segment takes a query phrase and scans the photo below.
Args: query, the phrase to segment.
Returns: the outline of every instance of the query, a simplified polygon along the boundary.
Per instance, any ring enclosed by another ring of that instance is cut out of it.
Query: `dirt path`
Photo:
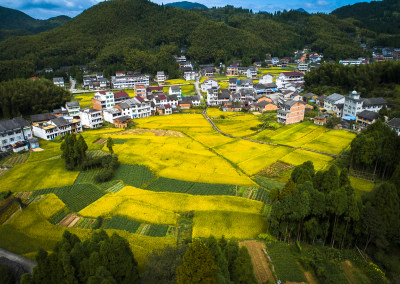
[[[268,281],[269,280],[275,281],[271,271],[269,267],[269,264],[265,255],[263,251],[266,247],[264,243],[263,242],[255,241],[244,241],[239,243],[240,246],[246,246],[250,254],[254,268],[254,272],[256,277],[258,281],[258,283],[264,283]]]

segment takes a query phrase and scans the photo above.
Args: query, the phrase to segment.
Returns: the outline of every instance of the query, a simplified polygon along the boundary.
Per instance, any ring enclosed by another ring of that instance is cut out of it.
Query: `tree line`
[[[53,111],[53,109],[59,108],[71,99],[71,95],[69,92],[62,88],[55,86],[52,81],[44,79],[16,79],[6,82],[0,82],[0,118],[9,118],[21,116],[28,116],[34,114],[49,112]]]
[[[137,267],[137,262],[129,246],[128,241],[115,233],[110,236],[103,230],[95,232],[86,240],[82,241],[75,235],[67,231],[63,233],[62,240],[56,244],[54,251],[50,254],[40,248],[36,256],[37,263],[32,275],[24,274],[21,280],[22,284],[67,282],[71,283],[183,283],[241,283],[252,284],[257,282],[253,272],[253,267],[249,253],[245,246],[240,247],[236,239],[226,240],[224,237],[218,240],[212,236],[206,239],[197,239],[188,244],[181,244],[174,247],[167,246],[166,248],[153,251],[145,264],[145,271],[140,276]]]
[[[366,194],[361,198],[357,198],[355,191],[350,182],[347,169],[339,170],[335,164],[325,171],[315,171],[312,162],[308,161],[294,169],[289,180],[281,190],[274,190],[270,192],[271,210],[268,220],[270,227],[270,233],[281,241],[292,242],[300,241],[342,249],[346,248],[359,247],[370,255],[382,266],[391,277],[396,277],[400,275],[399,266],[400,260],[396,253],[400,248],[399,238],[400,232],[400,167],[398,163],[395,171],[390,180],[381,184],[371,192]],[[394,257],[389,262],[387,255]]]

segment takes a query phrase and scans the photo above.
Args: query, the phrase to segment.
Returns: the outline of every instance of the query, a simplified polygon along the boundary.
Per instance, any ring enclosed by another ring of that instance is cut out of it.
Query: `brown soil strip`
[[[248,194],[246,198],[249,199],[250,199],[251,195],[253,191],[252,189],[251,189]]]
[[[239,243],[240,246],[246,246],[250,254],[252,261],[255,275],[259,283],[264,283],[270,280],[275,281],[272,273],[269,267],[269,264],[265,255],[263,251],[266,247],[264,243],[262,242],[251,240],[253,241],[244,241]]]
[[[77,216],[74,214],[69,214],[63,218],[59,223],[59,225],[67,227],[74,219]]]
[[[73,227],[77,224],[76,223],[82,218],[78,216],[67,226],[69,227]]]
[[[304,274],[309,284],[318,284],[318,283],[311,273],[312,272],[306,271],[305,270]]]

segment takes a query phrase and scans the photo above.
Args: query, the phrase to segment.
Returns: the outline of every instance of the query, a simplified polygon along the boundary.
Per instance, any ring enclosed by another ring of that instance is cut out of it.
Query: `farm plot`
[[[267,227],[267,220],[260,214],[238,212],[226,211],[198,211],[194,213],[193,224],[193,238],[200,237],[207,237],[211,235],[215,236],[217,238],[224,236],[228,238],[234,237],[240,239],[252,239],[257,237],[261,233],[266,231]]]
[[[106,191],[112,193],[116,193],[123,189],[126,186],[120,182],[117,182],[117,183],[106,189]]]
[[[105,223],[104,229],[111,229],[124,230],[133,233],[155,237],[165,237],[169,228],[168,225],[144,224],[135,220],[130,219],[122,216],[113,216],[109,221]]]
[[[34,197],[45,194],[53,193],[57,195],[67,206],[70,209],[74,212],[78,212],[101,197],[106,194],[106,192],[91,184],[77,184],[73,185],[55,188],[49,188],[35,191],[31,197]]]
[[[59,186],[64,186],[73,184],[79,172],[72,172],[65,169],[64,161],[60,159],[47,159],[47,160],[35,162],[27,162],[23,164],[17,165],[5,173],[0,179],[0,191],[6,191],[10,190],[15,192],[28,191]]]
[[[94,177],[100,173],[102,169],[93,169],[91,170],[81,171],[76,179],[74,183],[77,184],[85,184],[83,183],[90,184],[95,184],[95,182]]]
[[[86,152],[86,156],[89,158],[96,158],[105,156],[110,155],[109,153],[101,150],[90,150]]]
[[[153,179],[155,178],[155,177],[151,171],[145,166],[141,165],[135,165],[121,164],[118,168],[113,179],[114,180],[122,180],[125,184],[130,185],[136,187],[141,187],[149,182]]]
[[[297,263],[295,258],[290,249],[290,246],[285,243],[277,242],[272,243],[267,243],[267,249],[269,256],[270,256],[275,269],[275,271],[279,279],[284,283],[287,281],[296,282],[306,282],[306,280],[303,272]]]
[[[234,168],[228,161],[212,152],[198,142],[188,137],[177,137],[155,136],[152,134],[144,134],[140,135],[123,135],[130,140],[122,145],[115,145],[114,150],[122,164],[141,164],[149,167],[160,176],[181,180],[196,182],[209,182],[223,184],[231,184],[250,185],[254,184],[248,177]],[[117,134],[116,138],[120,138]]]
[[[84,229],[88,229],[92,228],[93,223],[97,220],[93,218],[87,218],[81,217],[79,221],[75,224],[75,227]]]
[[[263,202],[264,204],[268,197],[268,191],[262,188],[254,187],[242,187],[239,189],[238,196],[240,196],[249,199]]]
[[[48,219],[50,223],[55,225],[59,223],[62,220],[70,213],[71,213],[70,209],[68,207],[64,207],[53,215]]]
[[[256,116],[252,114],[241,114],[234,116],[230,116],[226,118],[222,119],[221,118],[217,119],[212,119],[215,124],[222,132],[238,137],[248,136],[253,134],[258,130],[253,130],[250,128],[254,128],[261,123]]]
[[[281,158],[280,161],[285,162],[283,163],[291,164],[296,166],[301,164],[307,161],[312,161],[316,170],[323,170],[333,159],[332,157],[321,154],[311,152],[302,150],[296,150]]]
[[[302,146],[304,148],[323,152],[333,154],[338,154],[344,150],[344,149],[350,145],[351,141],[355,138],[356,134],[343,130],[332,130],[325,133],[320,136],[314,140]]]
[[[29,156],[29,153],[24,153],[20,154],[16,154],[12,155],[8,158],[7,158],[3,161],[1,161],[2,166],[13,167],[16,165],[20,164],[25,163]]]
[[[279,146],[274,146],[263,144],[258,144],[253,142],[242,140],[233,140],[235,141],[226,144],[215,147],[214,150],[221,155],[225,157],[234,163],[236,163],[245,173],[249,175],[253,175],[259,172],[269,166],[273,164],[281,158],[293,151],[293,149],[287,147]]]
[[[234,186],[230,185],[219,184],[197,183],[184,181],[165,178],[161,177],[156,180],[145,188],[152,191],[162,192],[166,192],[185,193],[196,195],[235,195],[233,190]]]
[[[294,167],[295,166],[291,165],[281,162],[277,162],[266,168],[261,172],[258,174],[260,175],[268,177],[277,177],[281,176],[284,172],[288,171]]]
[[[89,92],[87,93],[83,93],[74,95],[72,100],[74,101],[78,101],[80,105],[81,108],[87,108],[92,106],[92,99],[95,93],[93,92]]]

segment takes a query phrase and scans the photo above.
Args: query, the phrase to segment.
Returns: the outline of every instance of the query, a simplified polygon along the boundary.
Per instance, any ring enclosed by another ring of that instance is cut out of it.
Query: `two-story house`
[[[63,136],[68,133],[82,133],[82,127],[80,119],[74,119],[68,120],[63,117],[57,117],[46,122],[32,123],[33,134],[37,137],[47,140],[52,140],[59,136]]]
[[[330,111],[335,113],[336,116],[340,117],[342,116],[344,101],[345,103],[345,97],[339,94],[335,93],[330,95],[324,100],[324,108],[326,111]]]
[[[293,84],[303,84],[304,82],[304,74],[300,72],[281,72],[279,76],[276,81],[277,87],[280,89],[284,89]]]
[[[379,114],[375,112],[367,110],[363,110],[363,111],[358,113],[356,117],[357,118],[356,120],[357,124],[355,126],[356,130],[361,131],[366,128],[370,125],[377,121],[379,117]]]
[[[164,72],[165,71],[158,71],[155,77],[155,81],[160,85],[163,85],[164,84],[166,80],[166,76]]]
[[[180,100],[182,97],[182,91],[180,86],[170,86],[169,89],[169,95],[176,95]]]
[[[64,80],[64,78],[62,77],[56,77],[52,79],[54,80],[53,81],[54,85],[61,87],[65,87]]]
[[[400,135],[400,119],[398,118],[392,118],[391,120],[387,122],[387,124],[392,130],[396,132],[399,137]]]
[[[80,106],[78,101],[74,101],[76,102],[67,102],[66,105],[66,109],[68,113],[68,116],[75,117],[75,116],[79,116]]]
[[[196,80],[197,75],[195,71],[188,71],[184,72],[184,79],[187,81],[192,81]]]
[[[256,67],[251,67],[247,69],[246,74],[247,78],[250,79],[256,79],[257,77],[258,68]]]
[[[218,88],[219,90],[219,85],[217,80],[209,78],[209,79],[204,80],[203,84],[201,86],[201,91],[203,92],[207,92],[207,90],[213,88]]]

